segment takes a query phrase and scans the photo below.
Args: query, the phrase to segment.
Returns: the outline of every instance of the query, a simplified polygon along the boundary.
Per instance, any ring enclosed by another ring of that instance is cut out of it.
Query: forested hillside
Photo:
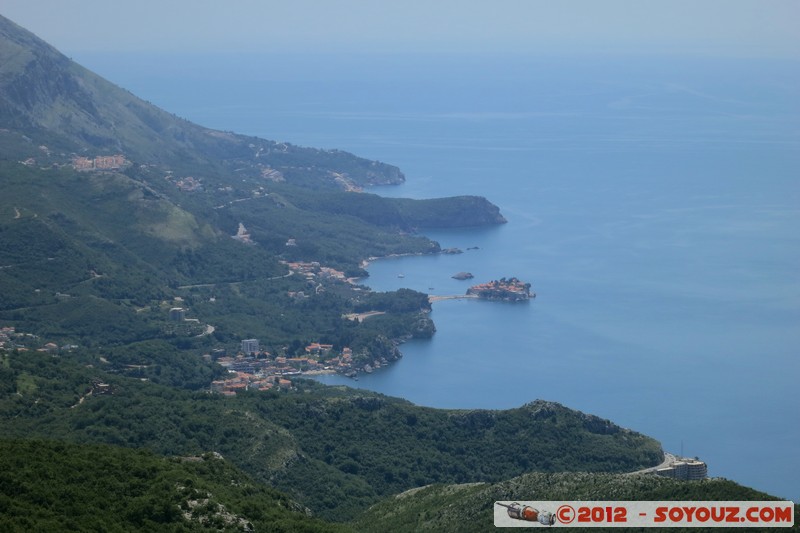
[[[429,201],[386,199],[357,191],[371,184],[399,183],[403,178],[398,168],[338,151],[311,149],[206,129],[160,110],[77,65],[30,33],[0,16],[0,184],[0,322],[52,343],[96,348],[136,344],[141,367],[178,348],[196,356],[213,349],[234,351],[242,339],[257,337],[274,352],[293,354],[301,347],[316,342],[351,348],[367,362],[397,354],[390,344],[411,336],[430,336],[434,329],[426,314],[428,303],[362,323],[343,319],[364,301],[365,289],[346,279],[367,275],[360,265],[368,257],[440,252],[440,245],[412,232],[419,227],[503,223],[499,210],[485,199],[458,197]],[[167,313],[171,307],[185,307],[198,327],[171,324]],[[319,265],[310,276],[286,265],[298,263]]]
[[[724,479],[710,479],[693,483],[649,475],[632,475],[585,473],[530,473],[498,483],[480,483],[453,485],[435,485],[409,491],[385,500],[360,516],[354,523],[356,530],[366,532],[392,531],[397,532],[433,531],[442,532],[484,532],[494,529],[494,509],[496,501],[686,501],[760,501],[777,500],[771,496]],[[703,528],[669,528],[668,531],[697,531]],[[798,530],[798,510],[800,506],[795,505],[795,524],[792,531]],[[592,531],[619,531],[618,528],[593,528]],[[765,531],[769,528],[744,528],[751,531]],[[788,531],[784,527],[774,531]]]
[[[153,379],[165,382],[164,386],[106,372],[111,364],[90,353],[76,352],[65,358],[36,353],[17,352],[4,354],[0,363],[0,416],[4,421],[4,437],[61,439],[72,442],[99,443],[146,449],[168,456],[218,452],[258,480],[282,490],[320,516],[340,520],[350,518],[380,498],[414,487],[435,483],[457,483],[500,480],[527,472],[590,471],[613,472],[631,471],[658,463],[664,455],[656,441],[598,418],[542,401],[507,411],[430,409],[374,393],[322,386],[314,382],[298,382],[292,391],[242,393],[232,398],[182,390],[174,386],[203,379],[208,367],[178,360]]]
[[[318,531],[347,531],[351,529],[309,517],[303,508],[276,491],[254,481],[233,466],[218,454],[166,458],[147,451],[99,445],[78,445],[61,442],[38,440],[0,441],[0,531],[90,532],[169,531],[281,531],[285,532]]]

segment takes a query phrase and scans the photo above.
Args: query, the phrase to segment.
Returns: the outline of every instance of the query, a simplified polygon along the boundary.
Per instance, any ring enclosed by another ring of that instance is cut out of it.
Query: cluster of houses
[[[0,328],[0,350],[17,350],[22,352],[31,350],[39,352],[56,354],[55,353],[73,350],[79,347],[76,345],[70,344],[59,346],[53,342],[49,342],[41,345],[37,336],[29,333],[17,332],[15,327],[9,326]]]
[[[262,377],[244,372],[233,372],[231,376],[224,380],[219,380],[212,382],[211,391],[219,393],[226,396],[234,396],[239,392],[249,390],[256,390],[261,391],[270,390],[276,387],[283,389],[291,388],[292,384],[290,380],[285,378],[276,376]]]
[[[211,390],[227,395],[232,395],[243,390],[269,390],[276,387],[283,388],[292,387],[290,377],[305,374],[338,373],[354,378],[360,370],[370,372],[381,366],[382,362],[377,361],[370,365],[358,364],[354,359],[352,350],[345,346],[340,353],[334,353],[332,344],[312,343],[306,346],[302,357],[277,356],[261,349],[257,339],[246,339],[241,341],[240,349],[235,356],[228,356],[223,353],[207,354],[205,357],[216,362],[228,370],[228,376],[224,379],[212,382]],[[344,272],[328,267],[323,266],[318,262],[293,262],[281,261],[296,275],[303,276],[308,281],[314,283],[317,291],[323,290],[320,280],[348,281]],[[301,291],[288,293],[291,298],[307,298],[306,294]],[[293,239],[289,239],[287,246],[295,244]],[[240,234],[244,228],[240,225]]]
[[[12,349],[17,347],[14,341],[17,335],[14,327],[4,327],[0,329],[0,349]]]
[[[318,262],[282,262],[289,268],[296,273],[303,276],[310,281],[319,278],[342,281],[347,281],[346,275],[341,271],[328,267],[323,266]],[[289,240],[293,242],[294,238]]]
[[[129,163],[124,156],[125,155],[117,154],[116,155],[104,156],[97,156],[93,158],[89,158],[81,156],[74,157],[72,161],[73,167],[77,170],[85,171],[88,170],[117,170],[124,167]]]
[[[167,170],[164,179],[174,185],[183,192],[203,191],[204,189],[200,179],[191,176],[181,177],[175,176],[174,172],[170,170]]]
[[[202,191],[203,189],[202,183],[197,179],[193,177],[189,176],[187,177],[181,178],[174,182],[177,188],[184,192]]]
[[[259,350],[257,338],[242,340],[241,349],[236,356],[216,356],[216,362],[228,370],[228,375],[225,379],[212,382],[211,390],[227,395],[232,395],[243,390],[269,390],[275,387],[288,388],[292,386],[290,378],[297,375],[340,372],[345,374],[353,370],[353,354],[350,348],[344,347],[340,354],[333,354],[333,344],[312,343],[305,347],[305,357],[296,357],[274,356],[268,352]],[[210,353],[207,358],[213,357]]]

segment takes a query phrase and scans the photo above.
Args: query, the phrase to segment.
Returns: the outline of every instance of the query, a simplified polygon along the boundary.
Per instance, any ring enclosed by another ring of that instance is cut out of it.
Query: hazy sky
[[[68,54],[99,51],[222,51],[259,52],[312,51],[443,52],[514,51],[537,54],[603,52],[655,52],[745,56],[800,56],[800,0],[279,0],[1,0],[0,13],[28,29]]]

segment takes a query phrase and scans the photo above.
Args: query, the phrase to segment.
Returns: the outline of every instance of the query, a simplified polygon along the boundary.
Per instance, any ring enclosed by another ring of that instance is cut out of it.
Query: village
[[[261,391],[274,389],[288,389],[292,387],[291,378],[303,375],[316,375],[330,373],[340,373],[354,378],[358,371],[371,372],[389,362],[383,361],[376,361],[371,364],[355,367],[352,350],[346,347],[338,353],[334,352],[332,344],[311,343],[304,348],[305,356],[301,357],[276,356],[260,348],[258,339],[246,339],[241,341],[239,350],[235,355],[227,356],[225,349],[216,349],[202,356],[208,362],[215,362],[227,370],[227,376],[223,379],[214,381],[209,390],[228,396],[234,395],[238,392],[249,390]],[[60,346],[52,342],[44,342],[38,336],[18,331],[12,326],[0,327],[0,351],[33,352],[45,353],[55,356],[78,349],[79,345],[69,344]],[[171,314],[173,320],[177,317],[183,317],[183,313],[176,313],[177,309],[172,309]]]
[[[271,353],[261,347],[258,339],[245,339],[240,341],[237,351],[232,351],[230,346],[211,349],[208,353],[197,355],[209,363],[216,363],[227,371],[226,376],[211,383],[210,391],[230,396],[242,391],[260,391],[276,389],[288,389],[292,387],[291,379],[298,376],[337,373],[356,379],[359,372],[369,373],[390,363],[385,359],[377,358],[365,363],[363,355],[355,358],[351,348],[345,347],[335,350],[332,344],[313,342],[302,348],[303,356],[290,356],[287,349],[277,349],[278,353]],[[317,262],[283,262],[289,269],[287,276],[300,276],[308,282],[309,291],[291,291],[287,294],[294,299],[306,299],[311,294],[325,291],[324,284],[332,282],[351,283],[356,291],[364,290],[346,277],[342,271],[323,266]],[[56,356],[78,349],[79,345],[71,344],[60,345],[29,333],[21,332],[14,326],[2,326],[0,330],[0,351],[41,352]],[[178,336],[202,337],[214,333],[214,326],[201,323],[199,319],[188,317],[183,298],[176,297],[170,302],[162,302],[161,306],[166,315],[163,331]],[[375,313],[344,315],[345,319],[361,321]],[[246,241],[248,236],[245,227],[241,226],[236,238]],[[292,246],[294,240],[289,240],[285,245]],[[129,369],[138,367],[134,365],[124,365]],[[101,362],[108,363],[102,356]]]
[[[214,348],[199,356],[208,363],[219,365],[227,371],[224,376],[212,382],[209,388],[211,392],[231,396],[243,391],[287,390],[292,388],[292,378],[335,373],[357,379],[360,372],[369,373],[390,363],[386,358],[368,357],[364,353],[355,355],[350,347],[337,347],[319,342],[312,342],[304,346],[270,348],[275,354],[262,348],[259,339],[241,339],[236,350],[231,350],[232,346]],[[280,277],[297,276],[306,279],[307,287],[305,291],[289,291],[288,296],[296,300],[308,299],[311,294],[323,292],[329,283],[348,283],[354,291],[366,290],[356,284],[356,279],[348,279],[344,272],[322,265],[318,262],[281,261],[290,271]],[[183,298],[176,297],[170,302],[162,302],[162,309],[168,313],[164,331],[181,336],[202,337],[215,333],[214,325],[200,323],[200,319],[187,317]],[[503,279],[469,287],[466,297],[518,301],[536,297],[530,290],[530,285],[515,278]],[[0,329],[0,350],[37,351],[55,355],[77,349],[77,345],[68,344],[60,346],[52,342],[46,342],[31,334],[19,332],[11,326]],[[343,315],[345,319],[361,322],[385,311],[370,311]],[[249,233],[241,223],[238,232],[232,237],[249,245]],[[288,247],[296,245],[293,238],[285,242]]]
[[[270,390],[274,388],[286,389],[292,387],[291,377],[306,375],[316,375],[328,373],[339,373],[355,376],[352,349],[344,347],[339,354],[333,353],[333,345],[316,343],[312,343],[305,347],[305,357],[296,357],[276,356],[260,349],[258,339],[246,339],[241,342],[241,350],[234,356],[219,356],[215,362],[228,370],[228,377],[212,382],[211,390],[230,397],[244,390]],[[203,357],[212,358],[211,354]],[[371,372],[373,367],[368,365]]]
[[[68,344],[60,346],[53,342],[49,342],[42,344],[38,336],[29,333],[19,332],[12,326],[0,327],[0,351],[11,351],[15,350],[21,352],[34,351],[38,352],[55,354],[61,352],[71,351],[79,347],[73,344]]]
[[[209,361],[213,361],[227,369],[228,375],[223,379],[214,381],[211,385],[211,391],[230,396],[242,391],[257,390],[287,389],[292,387],[291,378],[304,375],[308,376],[337,373],[356,379],[359,372],[371,373],[376,369],[389,364],[385,359],[374,360],[367,364],[355,361],[350,347],[344,347],[339,351],[335,351],[333,345],[314,342],[304,346],[304,356],[288,357],[284,355],[273,354],[260,348],[259,339],[243,339],[240,344],[239,351],[234,355],[227,355],[224,349],[218,349],[202,356]],[[290,269],[289,275],[301,276],[307,280],[315,293],[324,291],[323,281],[332,281],[354,283],[342,271],[323,266],[317,262],[281,262]],[[310,296],[302,291],[292,291],[287,294],[294,299],[304,299]],[[345,315],[344,318],[361,321],[366,318],[362,315]],[[240,225],[239,233],[234,238],[241,239],[246,230]],[[295,241],[291,238],[285,245],[293,246]],[[180,320],[185,320],[184,315],[179,314]],[[363,290],[359,287],[353,287],[355,291]]]
[[[97,156],[93,158],[89,158],[82,156],[77,156],[73,157],[72,162],[75,169],[80,171],[97,170],[118,170],[130,164],[124,155],[118,154],[106,156]]]

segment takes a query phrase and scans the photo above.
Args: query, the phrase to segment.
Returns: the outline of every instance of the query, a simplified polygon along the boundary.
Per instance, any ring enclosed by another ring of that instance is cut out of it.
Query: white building
[[[695,460],[681,460],[672,462],[671,466],[657,469],[656,474],[660,476],[669,477],[682,480],[701,480],[707,478],[707,465],[703,461]]]
[[[259,345],[259,341],[256,339],[247,339],[241,341],[241,350],[244,354],[249,355],[255,354],[260,351]]]
[[[701,480],[707,478],[707,466],[705,462],[695,460],[687,462],[687,480]]]

